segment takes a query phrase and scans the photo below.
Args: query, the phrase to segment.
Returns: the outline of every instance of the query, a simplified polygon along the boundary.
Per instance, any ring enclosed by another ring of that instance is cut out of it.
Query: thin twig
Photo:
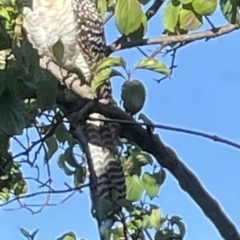
[[[219,142],[232,146],[232,147],[240,149],[240,144],[236,143],[226,139],[220,137],[216,135],[212,135],[205,133],[192,130],[175,127],[168,126],[160,124],[153,124],[143,123],[125,120],[119,119],[111,119],[107,118],[105,119],[101,119],[90,117],[88,118],[91,120],[95,120],[99,121],[116,123],[130,125],[136,125],[149,127],[153,128],[157,128],[167,130],[189,134],[206,138],[210,139],[214,141]]]

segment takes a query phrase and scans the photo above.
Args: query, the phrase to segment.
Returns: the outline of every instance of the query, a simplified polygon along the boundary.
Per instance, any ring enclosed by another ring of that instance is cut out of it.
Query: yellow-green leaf
[[[77,239],[75,234],[73,232],[70,232],[66,233],[60,237],[56,239],[59,240],[76,240]]]
[[[193,0],[192,3],[193,8],[195,12],[201,15],[210,15],[216,10],[217,4],[217,0]]]
[[[123,58],[119,57],[120,58],[116,57],[107,57],[109,58],[104,58],[98,66],[96,70],[96,74],[97,73],[102,70],[106,68],[108,68],[120,66],[124,68],[126,68],[126,62]]]
[[[7,201],[9,198],[9,189],[5,188],[3,188],[2,190],[1,188],[0,196],[0,200]]]
[[[159,228],[161,224],[161,212],[158,206],[154,205],[151,205],[150,218],[150,224],[152,228],[153,226],[156,230],[159,229]]]
[[[180,3],[176,1],[169,1],[165,8],[164,7],[163,16],[163,23],[165,28],[171,32],[175,32],[175,30],[178,20],[178,15],[180,7]]]
[[[114,69],[108,68],[106,68],[102,70],[97,73],[94,77],[91,83],[91,86],[94,91],[95,91],[108,80],[112,77],[116,76],[120,76],[123,77],[123,75],[118,71]]]
[[[138,29],[141,25],[141,21],[139,21],[142,17],[142,10],[140,5],[138,1],[136,0],[117,0],[116,6],[115,9],[115,19],[116,25],[118,29],[121,34],[128,35],[132,33]]]
[[[199,29],[202,25],[202,16],[197,14],[190,10],[185,9],[181,9],[179,13],[179,25],[181,29],[186,30],[194,30]]]
[[[105,12],[107,11],[107,1],[105,0],[99,0],[97,1],[97,5],[99,12],[100,12],[103,19],[104,19]]]
[[[151,174],[147,172],[145,172],[142,177],[142,180],[144,188],[149,197],[152,198],[156,197],[158,194],[158,190],[159,192],[160,185],[157,181],[157,179]]]
[[[134,176],[128,176],[126,177],[127,195],[126,199],[132,201],[136,201],[140,200],[141,197],[143,192],[143,187],[142,183],[137,175],[132,175]]]
[[[8,21],[12,20],[11,19],[7,10],[6,11],[6,7],[0,6],[0,20],[2,16],[4,18]]]
[[[178,0],[183,4],[188,4],[192,2],[194,0]]]
[[[137,69],[139,68],[146,69],[161,73],[162,74],[169,77],[170,75],[170,69],[162,62],[154,58],[145,58],[141,60],[140,60],[137,64],[135,68]]]

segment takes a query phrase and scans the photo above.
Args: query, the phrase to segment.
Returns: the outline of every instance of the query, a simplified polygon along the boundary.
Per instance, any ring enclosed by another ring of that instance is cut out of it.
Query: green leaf
[[[62,41],[61,40],[60,38],[52,47],[53,54],[57,61],[57,62],[61,63],[63,58],[64,52],[64,45]]]
[[[183,222],[182,223],[182,218],[181,218],[178,216],[172,216],[170,220],[169,220],[172,226],[173,225],[177,225],[177,226],[179,230],[179,234],[181,237],[185,237],[184,236],[186,232],[186,228]]]
[[[141,25],[141,21],[138,20],[142,18],[142,10],[140,5],[138,1],[136,0],[117,0],[116,6],[115,9],[115,19],[116,25],[120,33],[124,35],[128,35],[132,33],[138,29]]]
[[[42,110],[46,110],[50,109],[55,106],[56,102],[58,86],[58,83],[55,77],[49,71],[45,69],[41,69],[40,73],[39,80],[37,83],[37,89],[36,93],[37,97],[37,102],[39,106]]]
[[[138,0],[141,4],[145,5],[149,3],[151,0]]]
[[[84,183],[84,182],[86,178],[86,168],[82,166],[78,166],[75,171],[74,174],[74,183],[75,187],[79,187],[80,184]]]
[[[176,239],[176,237],[173,229],[163,228],[165,229],[159,230],[157,231],[155,235],[155,238],[153,239],[158,240],[165,240],[172,239]]]
[[[66,127],[63,123],[60,123],[57,127],[55,131],[55,134],[58,141],[63,144],[67,141],[69,141],[70,137],[69,133]]]
[[[73,171],[67,167],[67,166],[65,162],[65,156],[64,154],[60,154],[58,160],[58,166],[63,170],[66,175],[70,176],[75,173],[73,172],[75,171]]]
[[[114,69],[106,68],[102,70],[95,75],[91,83],[91,86],[94,91],[95,91],[101,86],[108,80],[112,77],[117,76],[123,77],[124,78],[122,74],[118,71]]]
[[[137,63],[135,69],[143,68],[141,69],[146,69],[161,73],[162,74],[169,77],[170,75],[170,69],[162,62],[154,58],[145,58],[141,60]]]
[[[98,216],[99,220],[102,221],[106,221],[104,220],[108,219],[110,213],[113,211],[114,207],[113,203],[108,199],[104,198],[106,199],[102,198],[104,199],[98,199],[98,200],[94,207],[95,207],[96,210],[97,208]]]
[[[31,234],[26,230],[22,228],[20,228],[20,230],[23,236],[24,236],[28,239],[31,239]]]
[[[32,240],[34,240],[35,237],[39,230],[40,229],[36,229],[31,235]]]
[[[216,10],[217,4],[217,0],[207,0],[209,1],[203,0],[193,0],[192,3],[193,8],[195,12],[201,15],[211,15]]]
[[[153,160],[149,153],[145,152],[146,151],[141,151],[140,153],[136,155],[136,158],[141,165],[152,164],[153,162]]]
[[[99,12],[100,12],[103,19],[104,19],[105,12],[107,11],[107,1],[105,0],[99,0],[97,1],[97,5]]]
[[[178,0],[183,4],[188,4],[192,2],[194,0]]]
[[[45,141],[46,144],[48,149],[47,154],[45,156],[45,161],[49,161],[54,154],[58,149],[58,145],[55,137],[51,136],[52,137],[47,138]]]
[[[65,151],[64,155],[65,159],[66,162],[72,167],[76,167],[80,166],[75,157],[73,153],[73,149],[72,147],[68,147]]]
[[[18,181],[14,183],[13,189],[14,191],[14,195],[17,196],[22,196],[27,193],[27,188],[28,190],[25,180],[24,180],[21,178],[23,177],[18,175]]]
[[[165,28],[171,32],[175,32],[176,26],[177,26],[179,10],[180,8],[180,3],[177,1],[169,1],[165,8],[164,7],[163,16],[163,23]]]
[[[156,197],[158,195],[159,187],[160,189],[160,184],[159,184],[154,176],[154,175],[151,174],[147,172],[145,172],[142,177],[142,180],[144,188],[149,197],[152,198]]]
[[[12,20],[11,19],[11,18],[7,10],[6,11],[6,7],[4,7],[0,6],[0,20],[2,16],[4,18],[8,21]]]
[[[240,2],[235,0],[220,0],[220,4],[221,10],[223,14],[228,21],[233,24],[240,24],[240,13],[239,15]]]
[[[179,25],[181,29],[186,30],[195,30],[199,29],[202,25],[203,24],[202,20],[202,16],[197,14],[190,10],[185,9],[181,9],[179,13]]]
[[[140,200],[141,197],[143,192],[143,186],[141,181],[137,175],[132,175],[134,176],[128,176],[126,177],[127,195],[126,199],[132,201],[136,201]]]
[[[144,35],[146,34],[148,26],[148,22],[146,14],[143,12],[142,11],[142,15],[140,27],[135,31],[134,32],[129,34],[128,36],[132,42],[138,41],[143,38]]]
[[[166,171],[164,169],[160,169],[160,171],[158,172],[154,172],[153,175],[156,180],[158,184],[162,185],[166,178]]]
[[[11,45],[11,40],[9,35],[8,35],[4,26],[4,22],[2,21],[0,21],[0,40],[1,38],[0,45],[0,50],[6,49],[10,47]]]
[[[77,240],[76,235],[72,232],[67,232],[69,233],[65,233],[65,234],[58,238],[56,239],[59,240]]]
[[[97,73],[102,70],[108,68],[120,66],[124,68],[126,68],[126,61],[121,57],[117,58],[119,57],[107,57],[109,58],[105,58],[101,61],[96,70],[96,74]]]
[[[23,130],[26,125],[25,117],[26,111],[23,103],[16,94],[10,94],[9,92],[5,91],[2,95],[0,99],[0,111],[1,115],[0,120],[0,130],[6,134],[11,136],[13,135],[17,135],[21,134]]]
[[[2,190],[1,188],[0,195],[0,200],[7,201],[9,198],[9,189],[5,188],[3,188]]]
[[[118,240],[122,238],[123,236],[124,238],[124,234],[123,227],[119,227],[111,229],[110,228],[111,239],[114,240]]]
[[[150,216],[150,224],[152,228],[153,226],[156,230],[159,229],[159,228],[161,224],[161,212],[158,206],[154,205],[151,205]]]

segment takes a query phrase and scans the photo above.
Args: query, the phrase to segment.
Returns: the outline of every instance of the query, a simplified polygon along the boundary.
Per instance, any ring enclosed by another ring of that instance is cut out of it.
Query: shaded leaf
[[[233,24],[240,24],[240,13],[239,15],[240,2],[236,0],[220,0],[220,4],[221,10],[223,14],[228,21]]]
[[[137,69],[139,68],[151,70],[157,72],[158,72],[165,75],[169,77],[170,75],[170,69],[162,62],[154,58],[145,58],[141,60],[137,63],[137,64],[135,68]]]
[[[142,39],[145,34],[146,34],[148,26],[148,22],[146,14],[143,12],[142,11],[142,16],[140,24],[140,26],[137,30],[132,33],[131,33],[127,36],[130,38],[131,42],[140,41],[138,40]]]
[[[75,173],[73,172],[75,171],[73,171],[67,167],[66,163],[65,162],[65,156],[64,154],[60,154],[58,160],[58,166],[63,170],[65,174],[69,176]]]
[[[70,137],[69,134],[69,133],[66,127],[63,123],[60,123],[57,127],[55,131],[55,135],[58,141],[63,144],[67,141],[68,141]]]
[[[140,200],[141,197],[143,192],[143,187],[142,183],[140,179],[137,175],[132,175],[134,176],[128,176],[126,177],[127,195],[126,199],[132,201],[136,201]]]
[[[44,110],[50,109],[55,105],[56,101],[58,87],[58,83],[54,76],[47,70],[45,69],[41,69],[40,73],[39,80],[37,83],[37,89],[36,93],[37,97],[37,102],[40,108]]]
[[[74,174],[74,183],[75,187],[79,187],[80,184],[84,183],[84,182],[86,178],[86,168],[82,166],[78,166],[75,171]]]
[[[31,239],[31,234],[26,230],[22,228],[20,228],[20,230],[23,236],[24,236],[28,239]]]
[[[144,5],[150,2],[152,0],[138,0],[140,3]]]
[[[61,63],[63,58],[64,52],[64,45],[62,41],[61,40],[60,38],[52,47],[53,54],[57,61],[57,62]]]
[[[23,103],[16,94],[10,94],[10,93],[6,91],[1,95],[0,102],[0,111],[1,115],[0,120],[0,130],[6,134],[11,136],[13,135],[17,135],[21,134],[23,130],[26,125],[25,117],[26,111]]]
[[[121,34],[128,35],[132,33],[138,29],[141,25],[141,21],[138,20],[142,18],[142,10],[140,5],[138,1],[136,0],[118,0],[116,4],[115,11],[115,19],[116,25],[118,29]]]
[[[46,144],[48,149],[47,154],[45,156],[45,161],[49,161],[54,154],[58,149],[58,145],[56,140],[55,137],[51,136],[52,137],[47,138],[45,141]]]
[[[171,229],[164,228],[163,230],[158,230],[155,234],[155,240],[165,240],[174,239],[174,237],[175,235],[173,230]]]
[[[32,240],[34,240],[35,237],[39,230],[40,229],[37,229],[31,234]]]
[[[66,162],[72,167],[78,167],[79,165],[79,164],[76,159],[73,153],[73,149],[72,147],[68,147],[65,151],[64,155],[65,159]]]

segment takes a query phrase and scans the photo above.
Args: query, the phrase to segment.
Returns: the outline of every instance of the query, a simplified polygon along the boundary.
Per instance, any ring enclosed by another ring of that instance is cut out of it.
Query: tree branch
[[[194,33],[185,34],[181,35],[169,36],[164,36],[145,38],[137,41],[137,40],[133,42],[127,42],[126,40],[120,41],[116,41],[111,44],[108,46],[109,50],[108,50],[110,53],[129,48],[156,44],[162,44],[166,46],[172,44],[172,43],[183,42],[192,42],[197,40],[215,38],[215,37],[224,35],[229,33],[235,30],[239,29],[239,26],[235,25],[229,23],[223,26],[218,27],[215,29],[210,29]]]
[[[122,136],[137,144],[144,150],[148,152],[153,155],[161,166],[169,170],[173,176],[177,179],[182,189],[190,195],[193,200],[197,203],[204,213],[212,222],[218,230],[222,237],[227,240],[239,240],[240,236],[236,228],[229,218],[225,214],[218,203],[204,188],[198,179],[194,174],[179,158],[170,147],[166,146],[161,140],[157,134],[151,134],[140,126],[138,125],[128,125],[124,124],[122,127]],[[99,104],[95,110],[103,114],[107,117],[112,118],[131,121],[136,121],[130,116],[124,112],[120,109],[112,106],[105,106]]]
[[[148,21],[156,14],[164,2],[166,0],[155,0],[154,2],[145,13]],[[114,51],[111,46],[116,46],[120,45],[125,42],[127,42],[126,38],[127,37],[123,35],[116,40],[109,46],[107,48],[107,52],[109,56],[113,51]]]

